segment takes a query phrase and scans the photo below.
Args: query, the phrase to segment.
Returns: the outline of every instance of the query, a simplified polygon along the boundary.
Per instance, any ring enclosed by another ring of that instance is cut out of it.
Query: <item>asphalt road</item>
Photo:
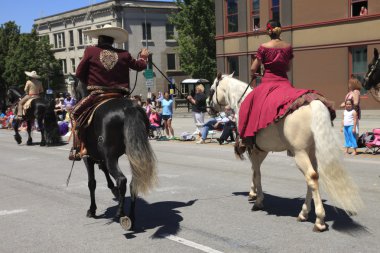
[[[283,153],[270,154],[262,165],[262,180],[265,193],[265,210],[253,212],[247,198],[251,177],[250,162],[235,160],[231,145],[219,145],[215,144],[197,145],[193,142],[167,141],[151,141],[158,160],[159,185],[152,193],[137,200],[136,232],[124,231],[118,223],[113,220],[117,205],[106,185],[103,173],[96,170],[97,182],[96,196],[98,219],[87,219],[85,215],[90,203],[86,171],[83,162],[76,163],[69,186],[65,185],[71,164],[67,159],[69,146],[47,147],[17,145],[13,139],[11,131],[0,130],[0,252],[123,252],[253,252],[378,252],[380,245],[380,159],[376,156],[344,157],[346,168],[359,186],[366,207],[356,217],[349,217],[331,202],[326,194],[322,192],[329,231],[322,233],[312,232],[315,216],[312,211],[308,222],[296,222],[306,191],[305,181],[292,160]],[[183,131],[190,119],[186,118],[176,118],[177,133]],[[129,165],[126,158],[120,158],[120,165],[130,181]],[[39,141],[38,133],[34,133],[34,141]]]

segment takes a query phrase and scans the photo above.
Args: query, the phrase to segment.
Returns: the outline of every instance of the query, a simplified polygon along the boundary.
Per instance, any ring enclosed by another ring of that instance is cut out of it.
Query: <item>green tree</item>
[[[1,94],[5,93],[9,86],[14,85],[21,87],[24,87],[27,78],[24,71],[30,71],[35,70],[38,74],[42,76],[42,80],[45,88],[46,89],[48,85],[48,80],[50,80],[50,87],[55,88],[64,82],[59,62],[55,59],[49,42],[44,39],[39,37],[34,29],[29,33],[20,34],[19,27],[12,21],[0,26],[0,41],[4,42],[0,47],[0,79],[1,77],[0,88]]]
[[[20,32],[20,27],[19,27],[14,23],[16,22],[11,21],[0,25],[0,97],[1,103],[5,103],[5,95],[7,87],[7,86],[2,76],[5,70],[5,60],[7,55],[9,51],[9,45],[11,41],[18,40],[18,39]]]
[[[181,68],[188,74],[195,78],[205,78],[212,81],[216,75],[216,62],[215,25],[215,5],[214,0],[177,0],[177,6],[181,9],[176,13],[171,15],[169,19],[171,23],[175,26],[178,32],[178,36],[177,40],[180,48],[178,49],[181,63]]]

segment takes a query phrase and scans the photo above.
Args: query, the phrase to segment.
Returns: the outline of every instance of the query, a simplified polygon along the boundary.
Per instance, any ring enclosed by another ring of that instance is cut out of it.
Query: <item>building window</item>
[[[258,31],[260,27],[260,0],[252,0],[251,11],[251,26],[253,30],[254,31]]]
[[[367,15],[368,13],[368,0],[351,0],[351,16],[360,16]]]
[[[170,70],[175,70],[176,68],[175,58],[175,54],[167,54],[167,69]]]
[[[49,39],[49,35],[43,35],[39,37],[40,42],[41,41],[44,41],[48,43],[50,43]]]
[[[75,73],[76,71],[75,59],[73,58],[71,58],[71,73]]]
[[[280,0],[272,0],[271,3],[271,19],[274,20],[280,21]]]
[[[83,33],[83,31],[88,30],[91,28],[87,28],[85,29],[78,29],[79,45],[88,45],[92,43],[92,41],[91,37],[88,36]]]
[[[67,66],[66,59],[61,59],[60,61],[62,69],[63,74],[66,74],[67,72]]]
[[[351,53],[351,59],[352,57],[351,63],[352,67],[351,71],[351,75],[358,79],[362,84],[364,81],[364,77],[367,71],[367,48],[368,47],[365,46],[361,47],[353,47],[350,49]],[[361,93],[361,94],[365,94],[366,92],[364,88],[362,88]]]
[[[174,38],[174,25],[170,24],[166,24],[166,40],[173,40]]]
[[[65,46],[65,39],[64,32],[60,32],[62,33],[58,33],[54,34],[54,47],[57,48],[64,48]]]
[[[79,45],[83,45],[83,36],[82,29],[78,29],[79,44]]]
[[[239,60],[238,56],[230,56],[232,57],[227,57],[227,73],[232,74],[230,73],[234,73],[234,77],[237,78],[239,77]]]
[[[73,30],[70,30],[69,32],[69,36],[70,42],[69,46],[72,47],[74,46],[74,39]]]
[[[238,0],[226,0],[226,14],[227,12],[226,20],[227,24],[226,25],[227,29],[226,33],[238,32]]]
[[[143,32],[143,40],[151,40],[151,24],[149,23],[143,23],[142,26],[143,30],[142,28]]]

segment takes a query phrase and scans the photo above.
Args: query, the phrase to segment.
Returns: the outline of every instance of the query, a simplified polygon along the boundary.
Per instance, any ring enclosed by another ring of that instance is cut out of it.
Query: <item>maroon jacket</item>
[[[126,50],[118,49],[108,46],[92,46],[86,48],[82,59],[76,71],[76,75],[81,81],[89,86],[114,86],[129,87],[129,68],[139,71],[146,69],[146,63],[144,59],[134,59]]]

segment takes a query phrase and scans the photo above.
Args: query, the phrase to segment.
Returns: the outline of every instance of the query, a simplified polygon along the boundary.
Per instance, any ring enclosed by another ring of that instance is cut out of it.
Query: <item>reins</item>
[[[241,96],[238,101],[237,104],[239,104],[243,98],[246,93],[248,89],[256,78],[258,76],[254,75],[253,75],[250,81],[247,85],[246,88]],[[218,91],[219,82],[221,79],[219,81],[219,78],[216,84],[215,92],[217,104],[220,106],[227,106],[227,104],[223,105],[219,102],[217,92],[218,94],[217,89]]]
[[[160,73],[173,87],[174,85],[174,87],[178,92],[181,96],[185,96],[172,82],[159,68],[155,65],[153,61],[151,61],[152,64]]]
[[[253,75],[250,82],[248,84],[245,90],[239,99],[237,103],[238,104],[239,104],[244,96],[248,89],[251,85],[253,83],[254,79],[256,79],[257,76],[255,75]]]

